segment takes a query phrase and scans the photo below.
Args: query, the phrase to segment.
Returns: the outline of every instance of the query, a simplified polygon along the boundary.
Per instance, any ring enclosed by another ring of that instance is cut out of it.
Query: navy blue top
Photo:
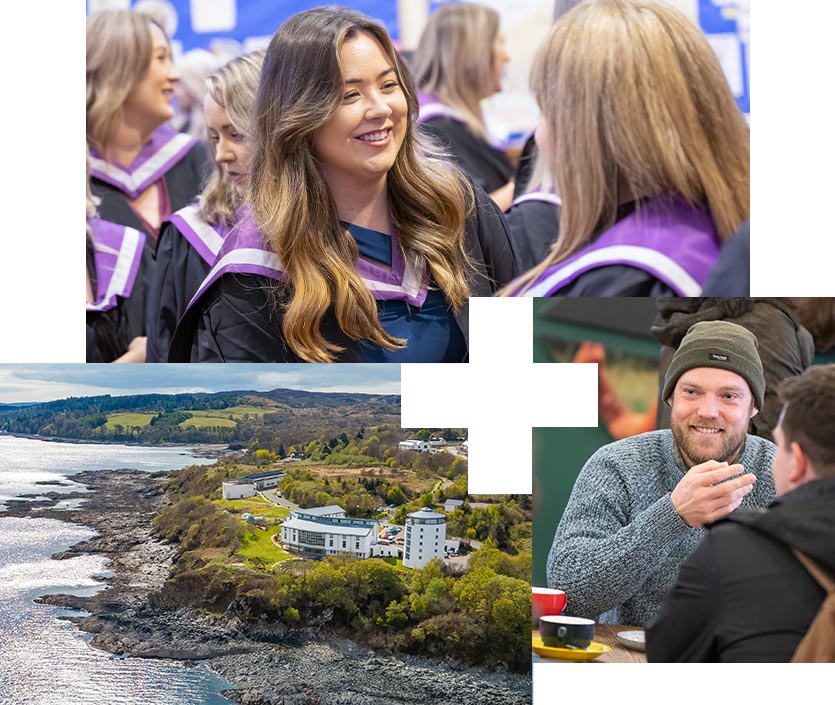
[[[388,334],[408,341],[405,348],[391,351],[365,342],[358,343],[358,352],[366,362],[462,362],[467,354],[466,341],[455,319],[450,306],[442,290],[430,288],[423,306],[416,308],[403,301],[391,300],[377,300],[378,317],[383,328]],[[361,255],[390,266],[392,262],[392,241],[389,235],[351,224],[345,224],[356,241]]]

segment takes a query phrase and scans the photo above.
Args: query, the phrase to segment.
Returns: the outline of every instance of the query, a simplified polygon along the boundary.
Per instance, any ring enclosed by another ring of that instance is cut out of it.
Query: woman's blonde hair
[[[102,10],[88,15],[86,23],[86,94],[87,140],[90,145],[102,152],[123,116],[123,104],[134,87],[145,75],[151,62],[153,47],[151,27],[156,22],[146,15],[128,10]]]
[[[493,46],[500,29],[499,15],[495,10],[481,5],[465,3],[442,6],[430,17],[411,61],[416,82],[420,90],[436,95],[444,104],[459,111],[472,131],[484,139],[488,136],[480,104],[483,97],[493,91]]]
[[[259,50],[234,58],[209,76],[206,80],[207,91],[214,101],[225,110],[231,124],[251,149],[252,137],[252,117],[264,55],[264,50]],[[208,222],[230,226],[236,210],[242,199],[237,189],[233,187],[221,165],[215,161],[215,167],[200,197],[199,206],[200,215]]]
[[[540,107],[548,136],[547,162],[562,200],[559,236],[548,258],[513,284],[513,292],[532,283],[550,266],[569,257],[614,223],[622,195],[631,193],[636,199],[661,195],[678,195],[694,206],[709,208],[721,239],[729,238],[749,216],[749,129],[731,93],[718,59],[700,29],[668,3],[650,0],[587,0],[560,18],[537,53],[531,71],[531,86]]]
[[[384,27],[362,13],[339,7],[321,7],[294,15],[281,26],[267,49],[254,112],[254,147],[250,177],[250,193],[254,219],[282,263],[293,293],[283,319],[283,334],[291,349],[304,360],[329,362],[343,349],[323,338],[319,325],[332,304],[339,326],[350,338],[367,341],[387,349],[402,347],[405,342],[386,333],[379,322],[375,300],[357,270],[358,248],[350,233],[341,225],[334,200],[313,147],[314,135],[331,119],[341,105],[344,88],[339,53],[344,42],[365,33],[378,41],[395,69],[408,106],[408,121],[404,139],[387,179],[390,210],[405,255],[426,262],[433,279],[456,312],[469,297],[468,260],[463,247],[465,221],[474,197],[462,175],[426,149],[416,128],[417,101],[411,78],[398,56]]]

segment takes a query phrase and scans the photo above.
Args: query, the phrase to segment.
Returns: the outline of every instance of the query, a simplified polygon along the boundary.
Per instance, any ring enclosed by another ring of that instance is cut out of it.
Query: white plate
[[[625,647],[640,651],[645,652],[645,633],[642,629],[637,631],[628,631],[618,632],[616,635],[617,640]]]

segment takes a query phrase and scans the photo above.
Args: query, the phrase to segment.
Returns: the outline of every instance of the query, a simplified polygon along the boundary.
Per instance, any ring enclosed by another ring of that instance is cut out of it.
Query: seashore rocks
[[[35,502],[9,501],[6,516],[34,516],[75,522],[93,528],[98,534],[53,557],[60,559],[87,553],[104,554],[110,559],[105,589],[92,596],[48,595],[38,601],[82,612],[65,617],[93,636],[90,645],[115,655],[204,662],[237,686],[221,695],[241,705],[408,705],[479,705],[487,701],[494,705],[525,705],[531,702],[531,675],[488,672],[465,666],[450,659],[439,662],[419,656],[379,654],[363,646],[314,626],[296,631],[266,620],[245,621],[231,614],[246,614],[244,604],[222,615],[154,606],[148,597],[162,588],[175,559],[177,547],[159,542],[151,536],[151,520],[165,501],[161,486],[166,474],[128,470],[80,472],[71,479],[88,487],[91,493],[50,493]],[[85,501],[73,508],[53,509],[58,501],[84,497]]]

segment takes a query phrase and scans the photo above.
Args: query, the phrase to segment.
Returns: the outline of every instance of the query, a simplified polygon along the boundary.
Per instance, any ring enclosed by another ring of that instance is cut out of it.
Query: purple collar
[[[142,148],[130,166],[124,166],[107,162],[100,151],[90,147],[90,171],[91,175],[120,189],[131,199],[138,197],[149,185],[163,176],[184,157],[197,141],[189,135],[178,132],[168,125],[164,125],[154,130],[148,142]]]
[[[521,295],[532,297],[549,296],[570,283],[589,270],[610,265],[623,264],[644,270],[669,286],[680,296],[699,296],[708,274],[718,259],[720,240],[709,211],[694,208],[680,198],[673,199],[657,197],[646,201],[636,210],[572,256],[550,267]]]
[[[138,230],[92,217],[89,221],[91,227],[97,283],[96,300],[87,304],[86,311],[107,311],[117,306],[117,297],[126,298],[130,296],[135,282],[140,263],[146,236]]]
[[[191,204],[171,215],[168,219],[191,245],[200,256],[209,266],[213,265],[229,231],[225,225],[208,223],[201,215],[197,204]]]
[[[213,267],[189,304],[190,309],[207,289],[221,276],[228,273],[243,273],[261,276],[280,281],[287,281],[284,269],[278,257],[272,250],[255,223],[250,206],[244,206],[240,210],[235,224],[224,241]],[[395,233],[392,237],[392,268],[388,271],[360,257],[357,262],[357,270],[374,298],[378,300],[402,300],[418,308],[422,306],[428,293],[429,276],[425,261],[415,255],[404,257]]]

